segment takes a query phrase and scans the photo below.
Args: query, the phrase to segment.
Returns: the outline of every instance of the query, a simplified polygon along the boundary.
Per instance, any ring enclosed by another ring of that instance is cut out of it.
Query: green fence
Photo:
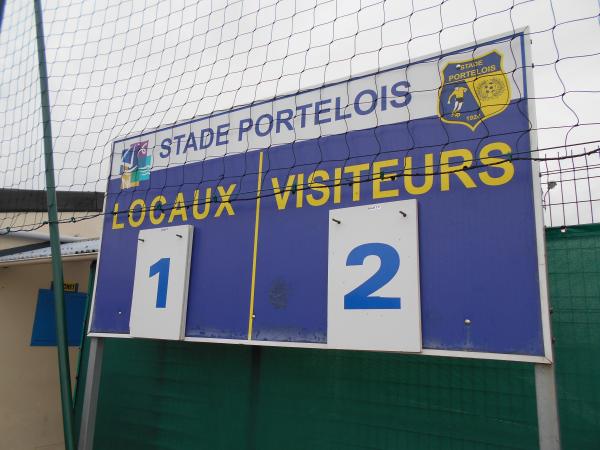
[[[554,311],[553,318],[553,332],[556,340],[555,344],[557,377],[563,449],[600,449],[600,225],[588,225],[569,228],[564,232],[559,229],[549,229],[546,234],[548,253],[550,296]]]
[[[274,449],[538,449],[537,423],[533,366],[528,364],[374,353],[257,347],[155,341],[107,339],[105,349],[95,439],[95,449]],[[600,226],[580,226],[566,230],[552,229],[546,231],[554,330],[556,340],[557,377],[563,449],[600,449]]]

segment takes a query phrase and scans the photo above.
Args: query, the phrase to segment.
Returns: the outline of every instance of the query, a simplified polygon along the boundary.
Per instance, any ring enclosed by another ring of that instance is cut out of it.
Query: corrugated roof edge
[[[90,239],[74,242],[66,243],[61,245],[61,255],[65,257],[97,254],[100,246],[100,239]],[[37,249],[12,253],[0,257],[0,264],[45,259],[51,258],[51,250],[49,246],[48,247]]]

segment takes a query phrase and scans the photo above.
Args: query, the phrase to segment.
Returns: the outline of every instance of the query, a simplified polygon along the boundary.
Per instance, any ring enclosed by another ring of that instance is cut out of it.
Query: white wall
[[[56,347],[31,347],[30,342],[39,288],[49,288],[51,280],[51,263],[47,263],[0,267],[0,449],[21,450],[55,450],[64,449],[58,375],[58,360]],[[80,261],[64,263],[65,280],[78,282],[80,291],[85,292],[87,289],[90,261]],[[75,371],[77,367],[78,348],[70,347],[70,356],[73,388]]]

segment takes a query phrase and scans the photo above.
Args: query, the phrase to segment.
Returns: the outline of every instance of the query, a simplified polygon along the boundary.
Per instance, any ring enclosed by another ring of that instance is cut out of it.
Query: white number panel
[[[418,216],[416,199],[337,209],[329,211],[328,310],[327,344],[334,348],[387,351],[420,352],[422,348],[419,271]]]
[[[136,337],[176,340],[183,339],[185,331],[185,316],[187,308],[187,301],[193,231],[193,227],[189,225],[143,230],[139,232],[130,324],[130,335]]]

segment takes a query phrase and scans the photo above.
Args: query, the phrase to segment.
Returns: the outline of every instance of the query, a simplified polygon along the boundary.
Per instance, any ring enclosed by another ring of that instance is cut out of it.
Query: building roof
[[[2,188],[0,191],[0,212],[47,212],[47,194],[45,190],[8,189]],[[78,191],[57,191],[57,208],[59,212],[101,212],[103,207],[104,193],[100,192]]]
[[[49,244],[46,247],[33,249],[14,248],[14,253],[5,254],[0,257],[0,264],[20,262],[35,260],[46,259],[51,258],[51,250]],[[98,253],[100,245],[100,239],[90,239],[73,242],[65,243],[61,245],[61,255],[64,257],[87,255],[91,256]]]

